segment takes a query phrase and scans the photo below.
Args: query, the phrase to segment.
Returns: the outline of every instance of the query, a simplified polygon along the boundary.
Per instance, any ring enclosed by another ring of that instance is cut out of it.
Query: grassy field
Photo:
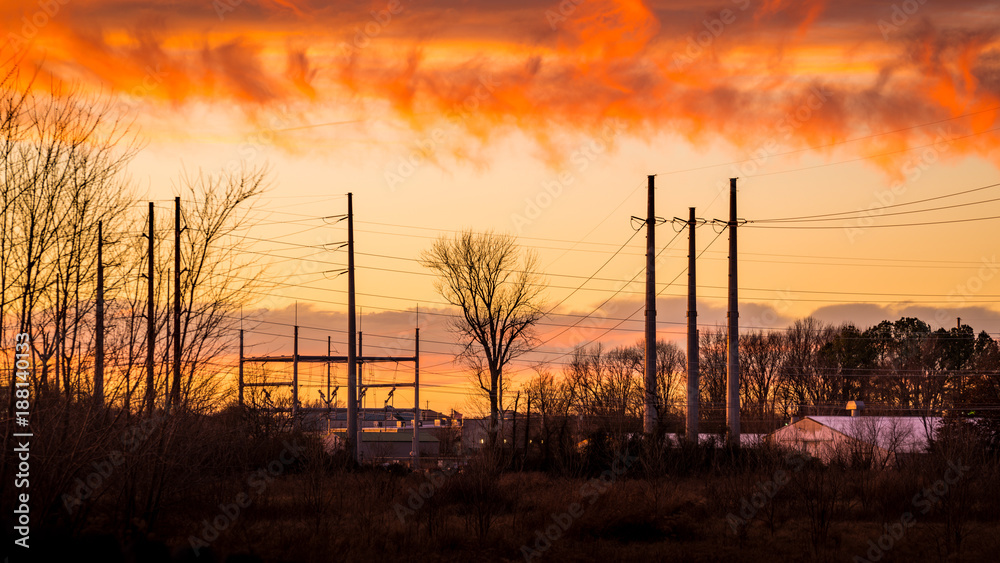
[[[251,435],[240,422],[223,418],[172,417],[150,422],[146,431],[135,433],[135,422],[96,420],[61,434],[54,419],[52,431],[33,446],[32,505],[32,556],[53,561],[89,553],[109,561],[243,561],[298,562],[386,560],[459,561],[767,561],[989,561],[1000,552],[1000,462],[975,436],[956,436],[898,467],[882,467],[857,457],[827,464],[764,446],[734,450],[692,447],[653,450],[639,442],[577,452],[564,463],[543,468],[510,452],[476,455],[461,470],[412,472],[402,467],[354,467],[342,455],[325,453],[314,436],[279,432]],[[108,441],[108,424],[133,436],[131,441]],[[13,506],[10,486],[4,488],[4,506]]]

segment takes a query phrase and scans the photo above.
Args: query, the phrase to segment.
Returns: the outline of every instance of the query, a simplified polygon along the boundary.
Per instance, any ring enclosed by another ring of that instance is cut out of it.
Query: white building
[[[769,434],[766,439],[778,445],[802,451],[827,463],[836,460],[852,463],[869,463],[879,466],[897,463],[902,457],[926,452],[930,441],[934,439],[941,423],[941,417],[842,416],[806,416]]]

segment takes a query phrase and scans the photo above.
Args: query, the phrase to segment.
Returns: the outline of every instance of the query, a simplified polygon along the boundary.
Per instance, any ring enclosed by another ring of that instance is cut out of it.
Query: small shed
[[[941,422],[941,417],[846,416],[806,416],[770,433],[766,439],[778,445],[804,452],[827,463],[834,460],[840,460],[850,463],[869,463],[880,466],[898,463],[901,457],[923,453],[934,438]]]

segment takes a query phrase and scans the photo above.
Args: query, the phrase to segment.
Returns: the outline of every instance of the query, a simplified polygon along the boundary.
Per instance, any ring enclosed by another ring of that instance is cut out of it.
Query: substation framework
[[[293,425],[298,425],[300,412],[324,412],[332,416],[334,409],[331,404],[339,386],[331,390],[329,372],[327,376],[327,393],[324,397],[327,407],[305,409],[300,407],[298,397],[298,367],[300,363],[346,363],[348,367],[346,441],[352,457],[360,463],[360,446],[363,428],[358,419],[362,413],[361,400],[367,389],[382,387],[391,388],[414,387],[413,428],[411,461],[414,468],[419,467],[419,429],[421,425],[421,411],[419,407],[419,327],[415,327],[414,356],[361,356],[361,333],[357,331],[353,223],[353,195],[348,193],[347,214],[338,218],[347,220],[348,240],[346,244],[348,252],[348,268],[341,272],[348,274],[348,352],[347,356],[330,354],[330,341],[328,337],[328,355],[299,355],[298,350],[298,325],[294,326],[292,355],[244,357],[244,331],[240,329],[238,390],[240,407],[244,408],[244,387],[292,386],[292,404],[291,408],[271,409],[276,412],[291,412]],[[359,366],[368,363],[414,363],[413,383],[362,384],[359,375]],[[248,363],[292,363],[292,382],[263,382],[247,383],[244,379],[244,365]]]
[[[245,408],[244,391],[246,387],[292,387],[292,407],[268,407],[269,412],[290,412],[293,424],[298,425],[300,414],[308,412],[320,412],[332,416],[335,411],[334,400],[338,393],[340,386],[332,386],[329,371],[330,364],[349,364],[352,359],[347,355],[330,355],[328,338],[328,355],[302,355],[298,353],[299,333],[299,326],[295,325],[293,331],[293,355],[245,356],[244,329],[240,329],[239,346],[238,396],[240,408]],[[413,425],[413,442],[411,460],[414,467],[419,467],[419,429],[421,425],[421,410],[419,406],[419,328],[415,328],[414,339],[414,354],[410,356],[365,356],[360,354],[361,349],[362,333],[358,334],[358,355],[354,360],[357,364],[357,372],[361,373],[363,364],[386,363],[414,363],[413,382],[374,383],[364,384],[359,377],[358,384],[358,392],[355,418],[363,414],[360,403],[367,389],[374,388],[406,388],[410,387],[414,388]],[[327,392],[323,397],[327,407],[301,407],[299,399],[299,384],[298,375],[299,367],[301,363],[314,364],[327,364]],[[283,363],[292,365],[292,381],[258,382],[245,382],[244,365],[248,363]],[[356,434],[347,438],[354,441],[354,448],[360,445],[363,425],[359,423]]]

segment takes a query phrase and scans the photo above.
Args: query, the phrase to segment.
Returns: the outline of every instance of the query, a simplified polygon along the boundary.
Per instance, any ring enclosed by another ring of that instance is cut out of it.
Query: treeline
[[[156,202],[153,314],[154,341],[147,338],[148,207],[140,198],[125,168],[143,146],[127,112],[107,98],[69,91],[42,92],[32,84],[24,86],[16,66],[0,76],[0,265],[0,342],[11,343],[15,334],[28,334],[32,359],[31,382],[34,398],[59,395],[73,401],[89,398],[94,391],[99,225],[103,234],[104,294],[104,404],[148,411],[166,403],[198,410],[209,407],[223,390],[213,361],[231,342],[240,307],[255,288],[257,269],[246,257],[242,235],[250,205],[266,184],[266,170],[238,167],[215,175],[181,172],[172,183],[182,199],[180,288],[182,297],[180,334],[173,334],[174,205],[172,200]],[[172,375],[172,343],[181,339],[180,378]],[[155,375],[150,380],[146,372],[147,349],[154,349]],[[12,357],[8,350],[0,356],[5,373],[11,373]]]
[[[152,257],[149,252],[149,208],[126,169],[143,145],[127,111],[109,98],[73,90],[43,89],[13,68],[0,68],[0,340],[0,370],[5,375],[0,400],[6,406],[0,462],[0,501],[8,507],[28,491],[34,546],[45,545],[48,534],[70,534],[85,528],[139,535],[192,495],[193,487],[216,485],[219,474],[249,465],[247,454],[269,459],[271,450],[280,451],[280,438],[264,440],[245,428],[243,418],[218,412],[228,391],[225,375],[232,367],[217,361],[236,338],[240,307],[260,291],[260,268],[246,251],[245,233],[251,206],[267,182],[265,169],[237,166],[217,174],[180,171],[172,183],[181,200],[181,240],[175,245],[174,200],[156,200]],[[99,250],[103,265],[103,371],[98,363]],[[152,339],[148,338],[148,267],[153,262]],[[28,342],[26,365],[15,370],[14,342]],[[180,331],[174,331],[174,290],[180,288]],[[7,546],[16,519],[9,510],[3,519]],[[180,249],[179,283],[175,286],[174,255]],[[147,352],[153,351],[153,375],[147,373]],[[103,372],[103,392],[97,394],[94,380]],[[14,483],[17,472],[31,488]],[[180,355],[174,357],[174,342],[180,342]],[[23,372],[25,385],[16,386]]]
[[[835,327],[812,318],[800,319],[784,330],[746,332],[739,336],[741,419],[744,432],[757,433],[768,432],[797,414],[843,414],[847,401],[863,400],[872,411],[898,415],[935,413],[991,418],[1000,403],[1000,345],[986,331],[976,334],[970,325],[934,330],[926,323],[910,316],[895,321],[885,321],[863,330],[850,323]],[[618,436],[642,431],[644,348],[641,342],[608,350],[599,344],[577,349],[560,374],[544,370],[526,384],[518,401],[521,415],[531,414],[544,423],[535,423],[541,451],[595,434]],[[725,425],[727,341],[724,326],[700,331],[700,419],[702,432],[723,432]],[[687,362],[685,353],[672,343],[660,341],[657,346],[658,415],[664,432],[683,432],[686,409]]]

